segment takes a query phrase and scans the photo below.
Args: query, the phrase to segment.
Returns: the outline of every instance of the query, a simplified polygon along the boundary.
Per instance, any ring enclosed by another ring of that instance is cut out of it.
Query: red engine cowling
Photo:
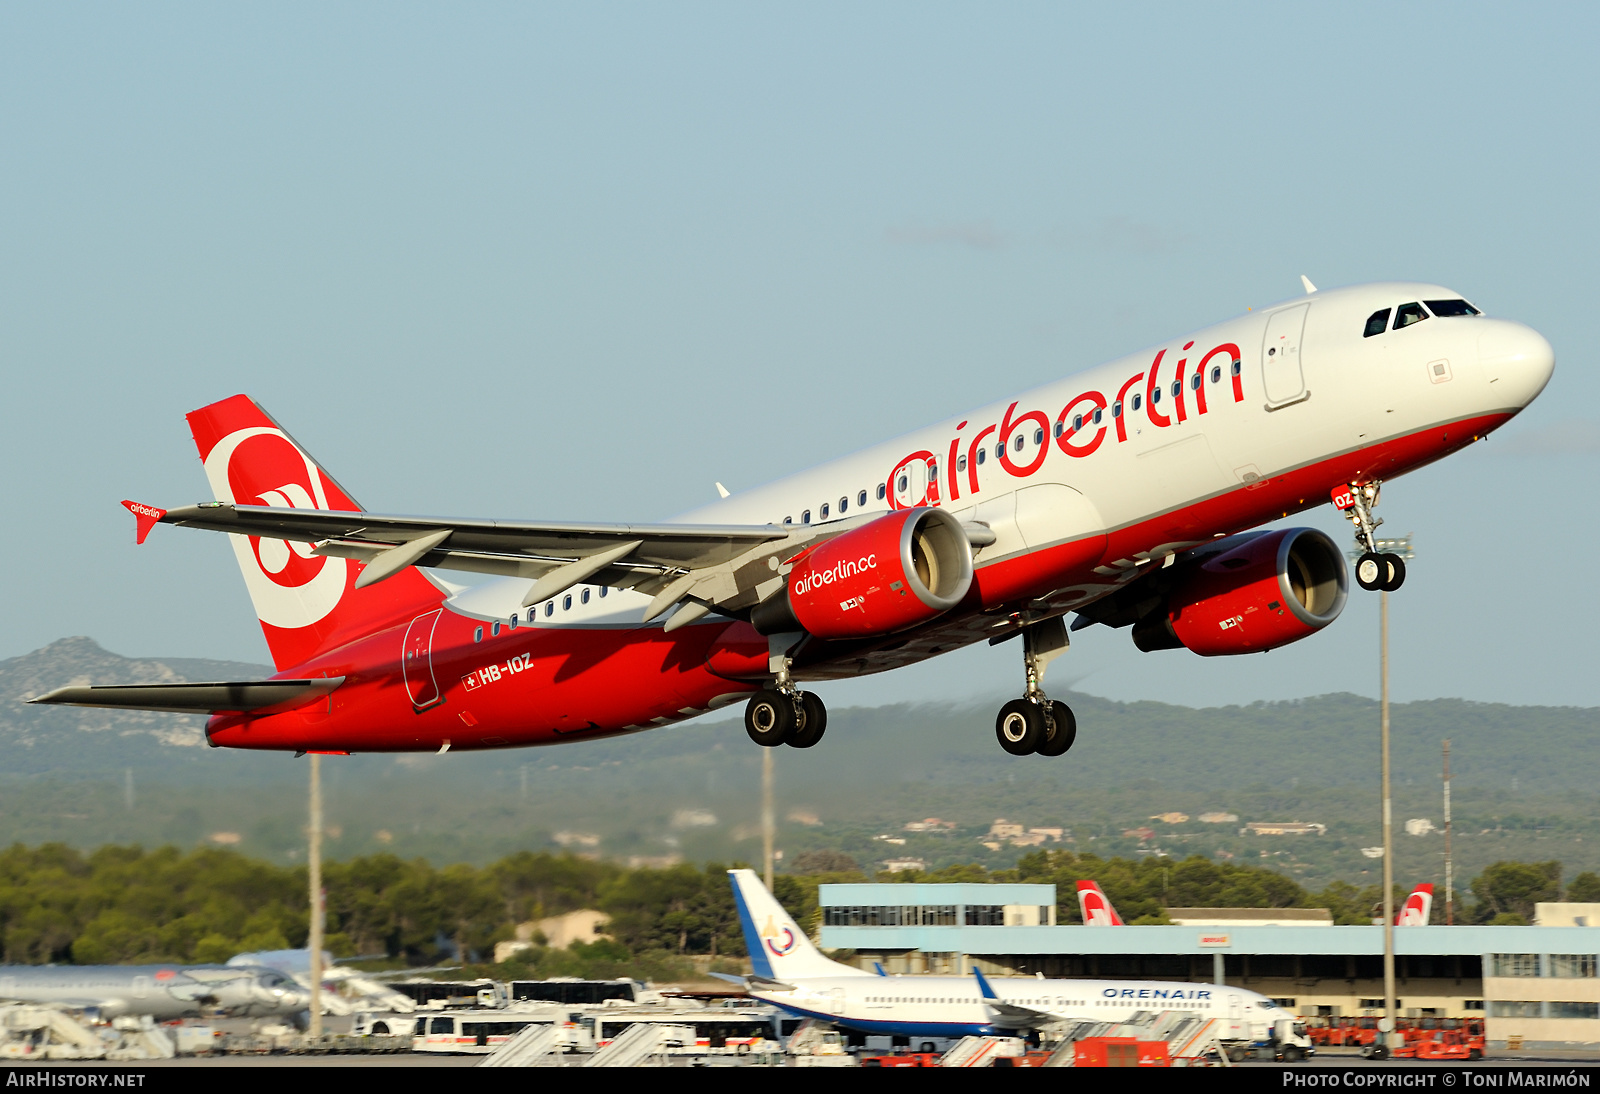
[[[959,521],[943,509],[923,507],[889,514],[820,544],[795,561],[781,602],[764,604],[752,614],[752,621],[763,634],[791,628],[790,619],[812,635],[827,639],[860,638],[890,634],[927,621],[956,606],[967,593],[973,578],[971,546]]]
[[[1348,595],[1348,577],[1343,557],[1329,536],[1314,529],[1301,528],[1237,537],[1241,542],[1198,559],[1167,596],[1161,608],[1134,627],[1134,642],[1143,650],[1184,647],[1205,657],[1267,651],[1304,638],[1332,622],[1341,612]]]

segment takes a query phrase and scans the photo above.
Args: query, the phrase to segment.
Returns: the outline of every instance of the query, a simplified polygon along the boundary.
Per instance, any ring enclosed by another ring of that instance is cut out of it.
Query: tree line
[[[686,974],[688,955],[741,960],[745,948],[724,864],[635,868],[563,854],[520,852],[483,867],[460,864],[442,866],[381,853],[324,866],[327,947],[340,957],[368,959],[396,966],[484,962],[497,942],[514,937],[516,925],[587,907],[611,916],[606,938],[555,951],[538,938],[502,975],[642,975],[664,980]],[[6,964],[220,962],[239,952],[304,946],[309,924],[304,867],[280,867],[227,850],[106,846],[88,853],[57,843],[0,850],[0,944]],[[1037,851],[1022,857],[1015,869],[992,871],[976,864],[876,876],[883,882],[1054,882],[1060,899],[1059,923],[1079,922],[1074,885],[1078,878],[1096,878],[1129,923],[1162,923],[1168,907],[1328,907],[1338,923],[1370,923],[1382,890],[1339,882],[1314,892],[1272,869],[1200,858],[1102,858],[1065,851]],[[1531,923],[1536,902],[1551,900],[1600,901],[1600,876],[1583,872],[1563,886],[1560,862],[1496,862],[1471,882],[1457,917],[1460,922]],[[816,851],[801,856],[775,882],[776,895],[802,925],[816,928],[819,884],[870,879],[840,851]],[[1442,922],[1442,901],[1435,901],[1434,922]]]

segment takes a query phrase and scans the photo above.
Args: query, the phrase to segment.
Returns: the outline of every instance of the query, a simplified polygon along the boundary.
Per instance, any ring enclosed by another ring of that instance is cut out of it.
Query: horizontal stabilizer
[[[29,700],[29,704],[66,705],[181,713],[260,712],[292,709],[331,693],[343,682],[343,677],[317,679],[130,685],[100,685],[63,687]]]

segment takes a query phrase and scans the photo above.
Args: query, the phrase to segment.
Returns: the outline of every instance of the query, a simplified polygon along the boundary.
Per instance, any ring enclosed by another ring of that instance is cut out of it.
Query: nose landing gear
[[[996,734],[999,744],[1008,754],[1058,756],[1071,749],[1076,737],[1076,719],[1066,704],[1046,698],[1040,684],[1048,662],[1066,651],[1069,644],[1064,622],[1059,616],[1027,626],[1023,631],[1026,695],[1005,704],[996,718]]]
[[[1406,569],[1403,558],[1399,554],[1377,551],[1379,542],[1375,537],[1375,530],[1384,520],[1372,516],[1372,508],[1378,504],[1382,482],[1373,481],[1364,483],[1353,482],[1332,490],[1332,501],[1355,526],[1357,543],[1364,550],[1354,565],[1357,584],[1369,591],[1396,591],[1405,581]]]

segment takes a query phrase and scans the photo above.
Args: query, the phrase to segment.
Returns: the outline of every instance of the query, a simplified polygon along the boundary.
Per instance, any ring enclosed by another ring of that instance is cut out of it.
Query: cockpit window
[[[1364,331],[1364,337],[1371,337],[1384,333],[1387,329],[1392,309],[1385,308],[1375,313],[1367,320]]]
[[[1425,320],[1430,317],[1420,303],[1415,302],[1401,305],[1397,310],[1393,329],[1398,330]]]
[[[1452,299],[1448,300],[1431,300],[1425,302],[1429,311],[1436,317],[1456,317],[1481,315],[1481,312],[1469,303],[1461,299]]]

